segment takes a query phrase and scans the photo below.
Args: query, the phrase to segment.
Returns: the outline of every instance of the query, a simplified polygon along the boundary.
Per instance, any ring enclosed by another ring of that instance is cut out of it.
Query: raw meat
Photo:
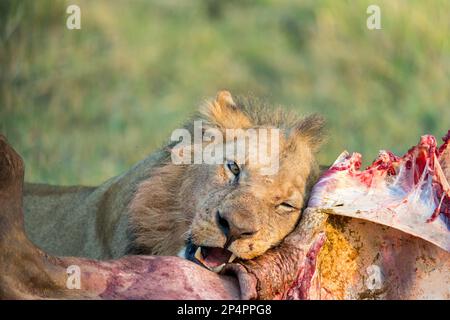
[[[430,135],[422,136],[418,145],[413,147],[401,158],[388,151],[380,151],[378,158],[365,170],[361,171],[361,156],[358,152],[351,155],[347,152],[343,152],[329,169],[322,176],[313,189],[309,204],[309,208],[319,208],[335,214],[363,219],[392,227],[424,239],[450,252],[450,185],[450,129],[448,134],[443,138],[444,142],[441,146],[437,147],[436,139]]]

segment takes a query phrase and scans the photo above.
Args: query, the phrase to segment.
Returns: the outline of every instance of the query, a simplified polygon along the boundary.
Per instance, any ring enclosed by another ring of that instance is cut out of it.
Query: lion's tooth
[[[178,252],[177,256],[182,258],[186,258],[186,246],[185,246]]]
[[[234,254],[232,254],[229,259],[228,262],[229,263],[231,263],[238,257]]]
[[[199,261],[203,261],[203,259],[201,251],[201,247],[198,247],[198,248],[195,253],[195,258]]]
[[[210,268],[210,270],[216,273],[219,273],[224,268],[225,264],[225,263],[222,264],[216,267],[212,268]]]

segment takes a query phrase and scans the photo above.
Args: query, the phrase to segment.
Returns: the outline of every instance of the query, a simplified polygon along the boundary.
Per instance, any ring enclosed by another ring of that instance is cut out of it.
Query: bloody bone
[[[20,157],[6,142],[5,138],[0,135],[0,299],[44,299],[48,298],[81,299],[238,299],[240,295],[236,279],[225,276],[220,276],[183,259],[175,257],[137,256],[130,256],[114,261],[100,261],[77,258],[63,258],[50,256],[33,245],[27,238],[24,232],[22,207],[23,163]],[[81,272],[81,289],[68,289],[66,285],[67,279],[67,266],[77,265]]]
[[[381,151],[377,159],[366,170],[360,171],[361,161],[361,155],[356,152],[351,155],[346,152],[342,153],[335,162],[323,175],[314,187],[309,203],[309,207],[328,210],[332,213],[368,220],[395,228],[424,239],[450,252],[450,185],[450,160],[449,131],[442,146],[438,148],[434,137],[429,135],[423,136],[418,145],[413,147],[402,157],[398,157],[387,151]]]
[[[329,222],[326,229],[330,239],[325,245],[321,253],[322,260],[319,265],[323,298],[368,299],[446,299],[450,298],[449,219],[449,199],[450,161],[449,132],[444,139],[444,144],[437,148],[435,139],[431,136],[423,136],[418,145],[412,148],[402,157],[398,157],[390,152],[382,151],[374,163],[365,170],[360,171],[361,155],[343,153],[330,168],[322,176],[314,187],[309,202],[309,210],[335,215]]]

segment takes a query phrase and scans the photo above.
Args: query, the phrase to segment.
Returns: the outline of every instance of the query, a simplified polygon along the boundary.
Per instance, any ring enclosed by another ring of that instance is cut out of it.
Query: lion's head
[[[152,254],[173,255],[181,251],[188,258],[216,271],[221,269],[221,265],[235,258],[246,259],[255,258],[277,244],[294,229],[298,221],[308,193],[318,174],[318,167],[315,160],[315,154],[322,140],[323,119],[316,115],[303,118],[285,110],[268,108],[255,101],[239,99],[236,104],[228,92],[222,90],[215,99],[205,104],[194,119],[203,121],[205,127],[222,132],[226,143],[237,140],[235,136],[226,134],[226,129],[265,129],[269,132],[279,128],[277,171],[268,175],[263,173],[260,163],[249,161],[250,149],[247,144],[244,160],[240,162],[226,154],[221,164],[173,164],[170,154],[176,143],[169,144],[166,155],[157,168],[152,169],[149,175],[139,186],[130,206],[131,228],[134,235],[134,249],[142,253]],[[267,139],[269,153],[274,143]],[[193,127],[190,122],[186,127],[192,133]]]

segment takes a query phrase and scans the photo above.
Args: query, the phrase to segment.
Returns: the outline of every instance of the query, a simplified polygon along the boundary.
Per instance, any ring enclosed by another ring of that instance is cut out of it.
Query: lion
[[[272,109],[255,100],[243,98],[234,99],[228,91],[220,91],[215,98],[207,101],[184,127],[189,133],[195,131],[191,122],[201,120],[207,127],[223,133],[229,129],[280,129],[278,171],[270,175],[263,174],[257,164],[230,158],[216,164],[198,163],[179,164],[174,162],[173,155],[178,142],[171,141],[124,173],[96,187],[61,187],[26,183],[24,193],[25,228],[31,240],[49,254],[57,256],[75,256],[102,260],[119,258],[131,254],[145,254],[170,256],[179,255],[216,273],[225,274],[228,268],[239,263],[250,278],[238,277],[243,289],[253,286],[259,298],[272,298],[287,288],[283,280],[304,274],[305,270],[292,270],[299,258],[307,262],[315,299],[399,299],[448,298],[450,260],[447,252],[421,239],[389,227],[354,218],[328,216],[329,212],[313,212],[305,210],[310,192],[321,171],[315,158],[324,140],[324,119],[317,115],[303,117],[280,108]],[[324,224],[319,226],[326,237],[315,264],[313,255],[306,254],[306,261],[297,254],[306,248],[292,248],[292,239],[298,239],[299,226],[304,239],[314,238],[316,230],[307,223],[313,213],[318,220],[325,214]],[[255,282],[259,274],[264,281]]]
[[[324,139],[324,119],[316,114],[304,117],[281,108],[270,108],[256,99],[242,98],[234,99],[228,91],[220,91],[215,98],[206,102],[184,127],[192,132],[192,120],[200,120],[208,127],[224,132],[228,129],[278,129],[281,133],[279,137],[279,166],[277,172],[271,175],[263,175],[256,165],[246,162],[238,163],[233,159],[226,159],[222,164],[174,164],[170,153],[176,144],[171,141],[124,173],[96,187],[73,186],[63,187],[38,184],[26,184],[24,194],[25,228],[32,241],[50,254],[62,256],[74,256],[98,259],[113,259],[132,253],[159,255],[180,255],[216,271],[224,264],[236,259],[248,260],[260,256],[273,247],[278,245],[297,225],[311,189],[319,174],[319,168],[316,155]]]

